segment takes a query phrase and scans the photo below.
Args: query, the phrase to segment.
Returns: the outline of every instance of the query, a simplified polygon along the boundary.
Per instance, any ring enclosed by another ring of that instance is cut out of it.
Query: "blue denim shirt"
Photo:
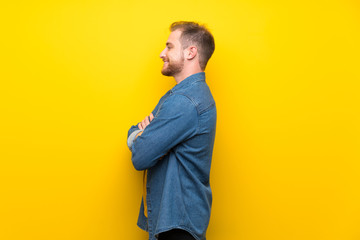
[[[144,204],[142,200],[137,226],[149,232],[149,239],[154,240],[159,233],[176,228],[185,230],[192,234],[197,240],[205,240],[207,227],[209,223],[212,200],[212,194],[209,181],[210,169],[215,135],[216,121],[216,109],[214,100],[205,80],[205,73],[201,72],[188,77],[175,86],[162,97],[153,111],[154,118],[141,135],[133,143],[130,148],[132,155],[132,162],[136,170],[147,170],[146,198],[148,219],[144,214]],[[135,125],[129,129],[128,137],[139,128]]]

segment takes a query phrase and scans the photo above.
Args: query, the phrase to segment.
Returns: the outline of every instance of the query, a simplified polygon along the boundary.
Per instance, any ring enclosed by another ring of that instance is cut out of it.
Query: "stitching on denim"
[[[200,114],[204,113],[205,112],[211,108],[215,106],[215,102],[214,102],[211,104],[206,108],[199,113]]]
[[[180,95],[181,95],[187,98],[188,99],[189,99],[196,109],[197,113],[197,121],[198,119],[197,124],[196,133],[195,133],[196,135],[199,131],[200,127],[200,120],[199,115],[200,115],[198,107],[198,105],[193,99],[186,95],[182,93],[175,93],[173,94]]]

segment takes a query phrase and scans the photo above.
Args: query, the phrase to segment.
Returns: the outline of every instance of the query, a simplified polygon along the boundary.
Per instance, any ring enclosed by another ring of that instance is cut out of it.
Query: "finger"
[[[142,130],[143,130],[142,123],[139,123],[138,126],[139,129]]]
[[[150,113],[149,117],[150,119],[150,123],[154,118],[154,117],[152,113]]]
[[[146,126],[150,124],[149,117],[146,117],[144,120],[145,127]]]

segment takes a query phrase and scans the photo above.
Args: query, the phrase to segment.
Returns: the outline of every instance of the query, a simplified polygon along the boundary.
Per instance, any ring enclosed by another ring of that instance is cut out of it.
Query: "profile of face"
[[[165,49],[161,52],[160,57],[164,62],[163,69],[162,67],[161,73],[166,76],[174,76],[178,74],[179,73],[181,73],[184,67],[184,58],[182,46],[180,42],[181,31],[180,30],[176,30],[170,33],[168,40],[167,40]]]

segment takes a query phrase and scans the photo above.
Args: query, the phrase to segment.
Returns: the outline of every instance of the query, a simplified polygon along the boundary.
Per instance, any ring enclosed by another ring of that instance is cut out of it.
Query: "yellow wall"
[[[239,0],[127,1],[95,0],[35,1],[8,1],[0,6],[1,37],[0,92],[0,240],[85,240],[146,239],[147,234],[136,227],[136,223],[141,194],[142,173],[134,170],[126,144],[127,131],[130,125],[144,118],[152,109],[163,94],[174,85],[174,80],[160,75],[162,64],[159,55],[169,34],[168,27],[175,20],[196,20],[208,25],[216,38],[216,51],[208,66],[207,77],[218,107],[218,123],[211,178],[214,197],[212,216],[207,239],[280,240],[360,240],[360,66],[360,5],[358,1],[345,0],[327,1],[265,1]]]

